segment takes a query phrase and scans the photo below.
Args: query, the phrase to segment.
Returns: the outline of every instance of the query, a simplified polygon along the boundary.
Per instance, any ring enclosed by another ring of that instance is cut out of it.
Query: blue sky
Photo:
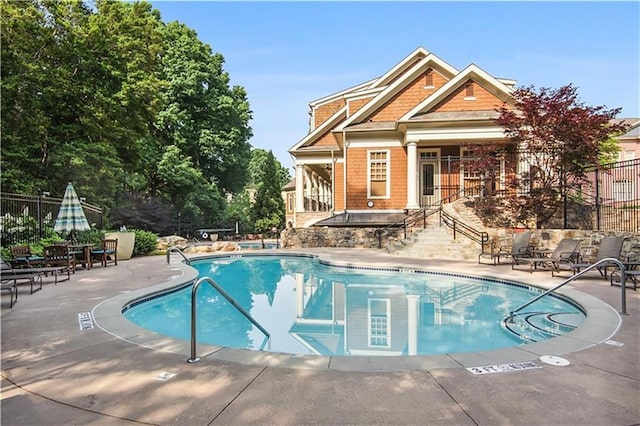
[[[420,46],[460,70],[472,62],[493,76],[515,79],[518,86],[528,86],[557,88],[570,83],[577,87],[580,98],[587,105],[623,109],[617,117],[640,117],[640,2],[439,2],[257,2],[153,1],[153,6],[159,10],[164,22],[180,21],[196,31],[200,39],[225,58],[224,70],[229,73],[232,85],[242,86],[246,89],[253,114],[251,125],[254,135],[250,142],[255,147],[272,150],[283,166],[291,169],[294,163],[287,151],[308,133],[308,102],[380,76]]]

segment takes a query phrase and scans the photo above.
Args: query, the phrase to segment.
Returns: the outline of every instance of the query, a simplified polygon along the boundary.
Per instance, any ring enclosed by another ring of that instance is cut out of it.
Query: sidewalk
[[[622,316],[622,327],[610,338],[623,346],[601,343],[574,353],[557,354],[570,361],[569,367],[559,367],[537,362],[543,368],[505,373],[477,375],[470,373],[456,357],[448,357],[454,368],[420,367],[400,369],[384,360],[369,360],[370,364],[348,368],[349,361],[333,359],[331,369],[321,366],[311,357],[296,360],[294,368],[282,367],[282,358],[265,353],[250,353],[243,357],[236,356],[249,351],[221,351],[194,364],[187,364],[185,353],[161,351],[123,340],[99,328],[80,330],[77,314],[89,312],[105,301],[145,287],[180,278],[184,268],[178,266],[179,257],[174,255],[169,266],[164,256],[138,258],[77,273],[70,280],[54,286],[45,279],[44,289],[30,296],[27,287],[21,287],[18,303],[10,310],[7,296],[2,298],[2,379],[1,420],[3,425],[134,424],[174,425],[243,424],[400,424],[493,425],[502,424],[539,425],[628,425],[640,422],[640,292],[626,291],[628,315]],[[554,282],[547,272],[533,273],[511,270],[509,266],[493,267],[472,262],[426,261],[385,256],[376,251],[319,249],[307,250],[345,262],[382,262],[501,277],[526,282]],[[620,289],[596,278],[576,281],[573,287],[620,310]],[[494,353],[475,354],[488,365],[501,363]],[[428,366],[428,357],[417,357]],[[173,347],[168,338],[163,347]]]

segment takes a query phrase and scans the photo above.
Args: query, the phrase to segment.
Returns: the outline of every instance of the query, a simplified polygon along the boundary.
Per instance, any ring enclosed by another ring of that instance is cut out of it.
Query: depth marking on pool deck
[[[488,366],[474,367],[470,367],[466,369],[476,375],[486,374],[501,373],[534,369],[542,368],[542,366],[532,362],[520,362],[519,363],[515,363],[492,365]]]
[[[78,313],[78,319],[80,330],[86,330],[93,329],[94,327],[94,323],[90,312],[80,312],[82,313]]]

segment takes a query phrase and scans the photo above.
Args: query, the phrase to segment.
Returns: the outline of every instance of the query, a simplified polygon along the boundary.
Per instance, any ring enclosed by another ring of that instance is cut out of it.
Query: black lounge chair
[[[580,239],[565,238],[561,240],[553,251],[532,251],[532,257],[517,257],[512,264],[512,269],[516,269],[514,266],[528,264],[531,273],[535,270],[545,270],[558,271],[564,264],[577,262],[579,255],[578,247],[581,242]]]
[[[30,294],[31,294],[42,289],[42,276],[44,272],[35,271],[32,269],[14,269],[6,262],[2,260],[0,271],[0,288],[11,293],[11,307],[13,307],[14,301],[13,293],[15,292],[15,301],[17,302],[18,293],[17,286],[23,284],[30,284]],[[37,281],[39,284],[39,288],[33,289]]]
[[[26,278],[30,275],[46,275],[50,274],[54,276],[54,284],[58,284],[58,273],[67,271],[67,280],[71,278],[68,269],[63,266],[33,267],[14,268],[2,258],[0,265],[1,265],[0,272],[4,281],[5,277],[8,279],[13,277],[22,278]],[[41,284],[40,288],[42,288]]]
[[[619,260],[624,242],[628,238],[624,237],[608,236],[601,240],[595,260],[591,263],[582,262],[578,263],[574,263],[570,262],[560,265],[558,271],[552,270],[552,276],[561,270],[570,270],[574,274],[575,274],[597,262],[609,258],[611,258]],[[607,268],[617,265],[610,263],[606,265],[598,266],[597,268],[601,275],[606,279],[608,278]]]
[[[493,265],[500,264],[500,257],[509,258],[515,263],[517,258],[530,257],[530,240],[532,232],[530,231],[522,231],[524,232],[519,232],[514,235],[512,243],[510,247],[506,246],[500,246],[496,252],[493,251],[493,245],[491,253],[481,253],[478,258],[478,263],[481,264],[483,259],[490,259]]]

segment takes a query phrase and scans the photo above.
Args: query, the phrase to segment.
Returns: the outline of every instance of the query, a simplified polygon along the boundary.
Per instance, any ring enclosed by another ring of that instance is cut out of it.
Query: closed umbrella
[[[84,213],[82,206],[75,190],[72,184],[68,183],[57,218],[54,224],[54,231],[61,233],[72,233],[75,231],[89,230],[90,226]]]

